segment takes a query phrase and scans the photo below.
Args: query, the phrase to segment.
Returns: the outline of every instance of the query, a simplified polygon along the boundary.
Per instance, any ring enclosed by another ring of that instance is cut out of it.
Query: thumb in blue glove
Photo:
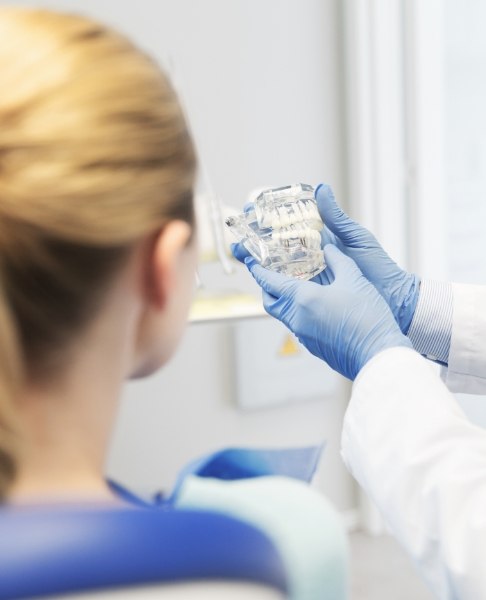
[[[420,279],[415,275],[402,270],[386,253],[373,235],[366,229],[348,217],[336,203],[332,190],[328,184],[320,184],[316,189],[315,195],[320,214],[328,230],[324,230],[322,235],[323,241],[335,243],[341,251],[354,260],[365,277],[373,284],[383,297],[389,306],[402,332],[406,334],[410,326],[418,300],[420,285]]]
[[[324,285],[309,281],[300,281],[263,268],[252,258],[248,257],[244,260],[253,276],[263,290],[263,303],[267,312],[285,324],[311,353],[320,358],[341,374],[353,380],[365,364],[377,353],[388,348],[398,346],[412,347],[411,343],[401,332],[387,304],[371,283],[363,275],[352,259],[346,256],[334,245],[327,245],[325,249],[327,264],[334,277],[332,284]]]

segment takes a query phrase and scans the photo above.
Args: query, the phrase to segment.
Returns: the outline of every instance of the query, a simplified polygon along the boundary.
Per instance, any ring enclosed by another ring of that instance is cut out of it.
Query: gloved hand
[[[354,260],[365,277],[373,284],[383,297],[389,306],[402,332],[406,334],[410,326],[418,300],[420,287],[420,281],[419,277],[403,270],[392,260],[369,231],[348,217],[336,203],[332,189],[326,184],[322,184],[317,187],[315,194],[320,214],[328,230],[324,229],[322,235],[323,243],[335,243],[341,251]]]
[[[352,259],[342,254],[336,246],[330,244],[325,247],[327,265],[332,274],[332,283],[323,285],[310,281],[300,281],[263,268],[253,257],[246,257],[244,261],[257,282],[263,289],[263,303],[267,312],[284,323],[310,352],[323,360],[341,374],[353,380],[362,368],[374,355],[387,348],[399,346],[412,347],[411,343],[401,332],[387,304],[375,288],[362,274]]]

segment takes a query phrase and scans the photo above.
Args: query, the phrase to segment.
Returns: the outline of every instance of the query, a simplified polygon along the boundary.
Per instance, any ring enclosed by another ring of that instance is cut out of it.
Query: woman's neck
[[[137,314],[136,307],[127,299],[121,299],[110,304],[77,343],[70,366],[61,376],[42,385],[31,385],[26,387],[17,404],[21,427],[22,448],[18,463],[18,475],[9,493],[9,501],[16,502],[34,499],[75,497],[79,498],[92,497],[96,499],[111,498],[112,494],[104,480],[104,470],[105,458],[115,418],[122,386],[133,360],[134,336]]]

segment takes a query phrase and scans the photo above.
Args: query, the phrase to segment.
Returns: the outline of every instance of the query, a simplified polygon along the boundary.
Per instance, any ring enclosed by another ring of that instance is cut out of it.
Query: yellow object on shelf
[[[278,352],[279,356],[286,357],[295,356],[301,354],[301,348],[298,344],[293,334],[287,334]]]
[[[262,303],[261,298],[245,293],[222,293],[218,294],[199,291],[196,295],[190,310],[189,321],[193,323],[234,319],[239,319],[266,316]]]

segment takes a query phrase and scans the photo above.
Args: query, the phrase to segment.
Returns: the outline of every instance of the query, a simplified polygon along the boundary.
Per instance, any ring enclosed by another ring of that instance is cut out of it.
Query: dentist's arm
[[[316,190],[316,199],[321,216],[329,231],[323,233],[323,237],[330,236],[329,241],[336,243],[343,252],[354,260],[364,275],[377,289],[390,307],[403,333],[407,335],[418,352],[426,357],[443,364],[448,364],[451,337],[453,300],[451,283],[426,280],[420,281],[419,277],[400,268],[386,253],[373,234],[346,215],[336,202],[331,187],[322,183]]]
[[[400,268],[388,255],[370,232],[347,216],[336,203],[331,188],[323,183],[316,190],[316,198],[320,213],[326,226],[322,232],[323,243],[332,243],[354,260],[361,271],[380,293],[390,308],[402,332],[406,333],[415,350],[427,358],[443,365],[442,376],[450,391],[482,394],[486,393],[486,295],[486,286],[456,284],[423,279]],[[249,255],[242,243],[232,246],[235,257],[242,261]],[[330,283],[326,270],[316,278],[321,283]]]
[[[327,227],[323,233],[323,238],[333,242],[346,254],[353,258],[367,279],[372,282],[390,307],[402,331],[407,334],[415,349],[424,356],[447,367],[442,370],[442,377],[451,391],[481,394],[486,394],[486,286],[457,284],[422,279],[420,283],[418,277],[403,270],[391,260],[371,233],[348,217],[335,202],[331,187],[322,184],[316,191],[316,198],[321,215]]]
[[[316,200],[320,214],[325,224],[322,234],[323,244],[331,243],[335,245],[345,254],[353,259],[365,277],[375,286],[390,308],[402,332],[407,335],[417,351],[428,358],[444,365],[448,364],[451,339],[453,303],[452,283],[422,280],[416,275],[403,270],[386,253],[373,234],[346,215],[336,202],[331,187],[325,183],[316,188]],[[242,262],[250,255],[242,243],[234,244],[232,249],[235,257]],[[329,279],[325,271],[316,279],[323,283],[328,283]]]
[[[342,254],[335,245],[327,245],[325,249],[329,268],[334,280],[328,285],[298,281],[264,269],[248,257],[245,261],[261,287],[266,310],[292,330],[306,347],[340,373],[354,381],[352,397],[346,414],[342,438],[342,456],[349,469],[376,502],[389,526],[414,559],[437,596],[442,599],[474,600],[486,597],[486,572],[483,565],[486,540],[486,432],[470,423],[462,413],[454,398],[426,360],[411,348],[411,342],[401,331],[386,301],[368,281],[350,258]]]
[[[284,323],[311,353],[322,359],[334,369],[352,381],[365,364],[378,353],[389,348],[400,347],[412,349],[412,344],[400,330],[386,302],[371,283],[365,278],[352,259],[344,255],[336,246],[329,244],[325,248],[327,267],[332,283],[322,284],[311,281],[303,282],[263,268],[253,258],[247,257],[245,261],[251,273],[263,290],[263,304],[268,313]]]

